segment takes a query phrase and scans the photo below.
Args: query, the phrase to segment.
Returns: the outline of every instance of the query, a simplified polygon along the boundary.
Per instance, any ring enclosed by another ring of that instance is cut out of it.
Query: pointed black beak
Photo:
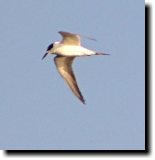
[[[46,52],[42,58],[42,60],[47,56],[48,52]]]

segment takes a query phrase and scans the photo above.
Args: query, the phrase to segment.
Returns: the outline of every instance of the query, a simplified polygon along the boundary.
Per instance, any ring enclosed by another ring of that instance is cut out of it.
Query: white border
[[[150,83],[151,81],[150,88],[150,93],[151,91],[150,96],[151,96],[150,99],[151,100],[150,105],[150,124],[151,122],[150,127],[150,148],[151,152],[149,156],[147,157],[150,159],[155,159],[155,153],[154,148],[155,144],[155,140],[153,136],[155,133],[155,128],[154,124],[155,120],[155,111],[154,107],[155,97],[153,93],[155,92],[155,85],[154,87],[153,83],[155,79],[155,75],[153,71],[153,70],[155,67],[155,57],[153,53],[154,53],[153,39],[154,39],[155,35],[153,31],[154,26],[155,27],[154,15],[155,11],[154,13],[153,9],[155,5],[155,1],[153,0],[145,0],[146,4],[150,6],[151,11],[150,15],[151,13],[150,22],[151,20],[150,29],[150,43],[151,41],[150,48],[151,46],[150,51],[150,64],[151,62],[150,68],[151,70],[150,75],[151,73],[150,78],[151,78]]]
[[[150,66],[152,72],[150,73],[152,79],[151,80],[152,84],[150,84],[150,90],[151,92],[150,97],[152,94],[152,97],[149,99],[151,100],[150,107],[150,112],[151,120],[150,118],[151,124],[150,129],[151,134],[150,141],[151,149],[151,153],[147,155],[127,155],[129,156],[122,155],[118,155],[118,156],[114,154],[114,155],[92,156],[93,155],[87,156],[38,156],[10,156],[6,155],[4,151],[0,150],[0,160],[7,158],[15,159],[15,160],[19,158],[21,159],[22,157],[25,159],[31,160],[32,158],[34,159],[38,159],[38,158],[42,160],[42,159],[49,158],[53,160],[58,159],[56,160],[63,159],[68,159],[72,158],[81,159],[93,159],[100,158],[105,159],[112,160],[116,158],[117,159],[132,159],[132,160],[136,159],[143,160],[147,159],[152,160],[155,158],[154,145],[155,147],[155,140],[153,137],[154,134],[155,136],[155,127],[153,122],[155,122],[155,108],[154,110],[155,105],[154,105],[155,100],[155,96],[153,96],[154,91],[155,93],[155,87],[153,84],[153,83],[155,79],[155,72],[153,75],[153,70],[155,67],[155,56],[153,55],[154,51],[153,40],[155,36],[154,32],[153,31],[154,26],[155,28],[154,15],[155,11],[153,11],[153,7],[155,6],[155,0],[145,0],[145,3],[149,5],[151,8],[151,27],[152,31],[150,31],[151,33],[151,43],[152,41],[150,52],[151,50],[151,62],[152,66]]]

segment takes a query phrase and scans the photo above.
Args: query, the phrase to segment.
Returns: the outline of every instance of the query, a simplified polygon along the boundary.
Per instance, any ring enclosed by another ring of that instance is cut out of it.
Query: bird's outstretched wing
[[[72,91],[75,95],[76,96],[85,104],[85,101],[79,88],[77,83],[76,79],[72,70],[72,63],[75,57],[68,57],[60,56],[56,56],[54,59],[55,65],[56,63],[57,70],[58,70],[60,74],[64,79],[67,83],[71,89]]]
[[[62,44],[71,45],[76,45],[80,46],[81,45],[80,36],[77,34],[75,34],[67,32],[60,31],[57,33],[61,34],[61,35],[63,38],[61,42]]]

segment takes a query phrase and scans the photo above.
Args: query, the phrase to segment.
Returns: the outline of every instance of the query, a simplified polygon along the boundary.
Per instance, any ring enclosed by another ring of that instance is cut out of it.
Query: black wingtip
[[[82,97],[80,97],[80,101],[85,105],[86,105],[85,99]]]
[[[84,101],[81,102],[85,105],[86,105],[86,102]]]

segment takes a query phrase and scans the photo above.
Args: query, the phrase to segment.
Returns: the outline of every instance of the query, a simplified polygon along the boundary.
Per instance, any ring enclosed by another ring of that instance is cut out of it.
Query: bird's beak
[[[42,58],[42,60],[47,56],[48,52],[46,52]]]

